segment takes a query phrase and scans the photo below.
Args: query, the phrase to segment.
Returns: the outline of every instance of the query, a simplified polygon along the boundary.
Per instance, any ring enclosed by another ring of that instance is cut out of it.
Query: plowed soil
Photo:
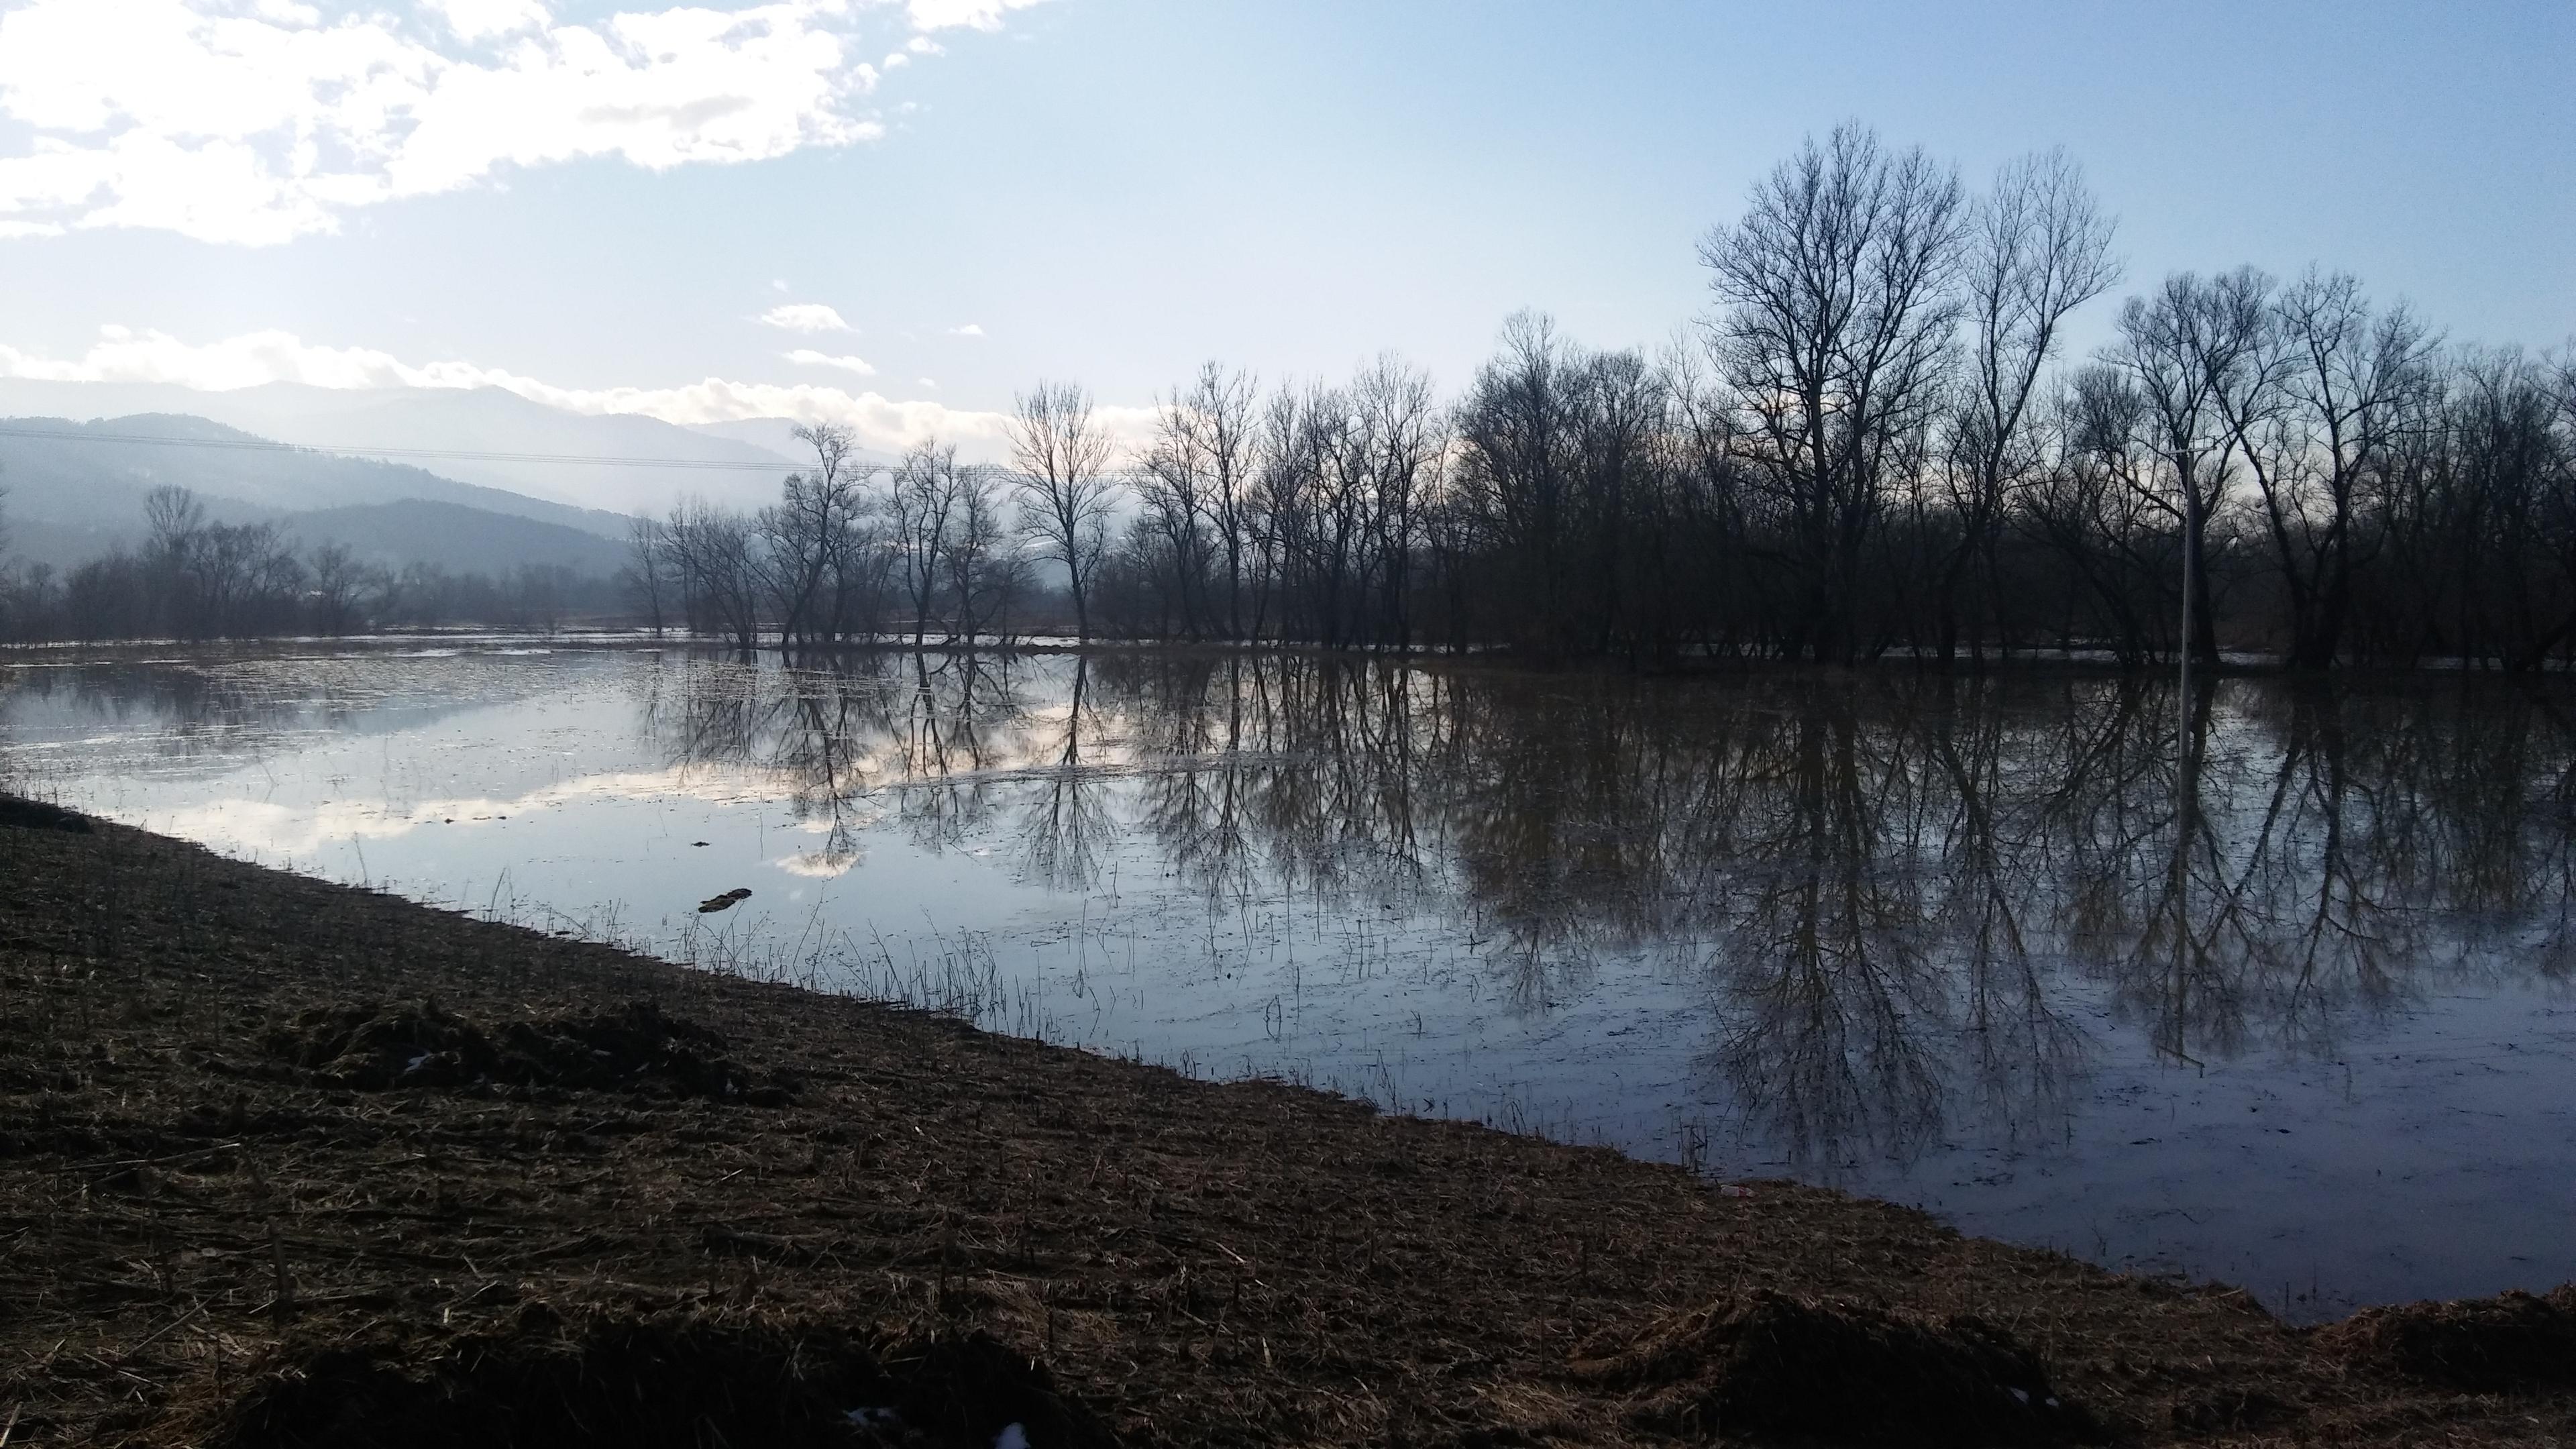
[[[1283,1084],[1215,1085],[868,1003],[704,974],[251,866],[128,829],[16,805],[0,810],[0,1444],[1329,1444],[2056,1442],[2554,1443],[2576,1441],[2576,1390],[2554,1366],[2566,1296],[2442,1308],[2309,1333],[2282,1326],[2239,1290],[2124,1278],[2058,1255],[1962,1237],[1913,1211],[1787,1183],[1716,1184],[1664,1166],[1464,1125],[1398,1118]]]

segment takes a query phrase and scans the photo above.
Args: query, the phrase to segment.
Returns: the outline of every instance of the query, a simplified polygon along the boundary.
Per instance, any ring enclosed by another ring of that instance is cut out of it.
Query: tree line
[[[630,582],[640,606],[743,644],[1009,636],[1042,580],[1065,591],[1080,635],[1404,649],[1509,648],[1539,657],[1979,660],[2038,652],[2094,653],[2126,665],[2252,649],[2300,668],[2449,658],[2527,671],[2576,649],[2576,358],[2448,343],[2407,305],[2376,302],[2352,276],[2315,268],[2288,280],[2251,268],[2176,275],[2119,303],[2109,345],[2067,358],[2067,319],[2120,285],[2113,224],[2064,152],[2022,157],[1973,194],[1954,167],[1846,125],[1780,164],[1700,247],[1714,304],[1689,336],[1662,351],[1588,349],[1523,313],[1456,398],[1392,354],[1341,380],[1272,385],[1214,362],[1156,401],[1151,439],[1116,447],[1080,387],[1047,383],[1016,400],[1009,466],[971,466],[926,443],[889,470],[854,469],[847,432],[808,429],[818,462],[756,516],[692,506],[638,528]]]
[[[1057,592],[1040,583],[1041,564],[1058,570],[1080,635],[1090,637],[1090,597],[1119,488],[1110,438],[1096,421],[1089,395],[1077,386],[1045,384],[1017,399],[1011,468],[960,462],[954,443],[917,443],[891,468],[869,468],[859,459],[851,430],[831,425],[799,427],[796,436],[814,451],[814,466],[788,475],[779,503],[748,513],[689,499],[662,517],[633,520],[623,581],[633,606],[657,633],[677,624],[751,650],[773,639],[785,648],[812,648],[898,637],[914,642],[1012,641],[1037,606]]]
[[[2450,343],[2407,305],[2379,302],[2346,273],[2180,272],[2119,302],[2107,345],[2069,358],[2068,319],[2121,286],[2113,223],[2063,151],[2019,158],[1972,192],[1953,165],[1845,125],[1779,164],[1699,247],[1712,304],[1665,349],[1590,349],[1524,312],[1454,397],[1391,353],[1341,379],[1274,382],[1213,361],[1154,401],[1149,437],[1116,437],[1078,384],[1046,381],[1014,400],[1005,462],[971,463],[934,439],[879,467],[837,426],[799,430],[814,457],[756,512],[693,501],[633,525],[621,601],[657,631],[677,625],[741,648],[1012,640],[1037,627],[1116,637],[1400,650],[1501,648],[1540,658],[1976,661],[2037,653],[2093,655],[2128,665],[2256,650],[2298,668],[2453,659],[2522,672],[2576,656],[2576,357]],[[151,542],[67,573],[20,570],[1,592],[18,635],[235,634],[461,619],[504,624],[560,614],[582,591],[570,578],[380,577],[328,548],[301,554],[272,526],[214,524],[157,493]]]
[[[278,523],[223,523],[212,520],[202,500],[185,487],[164,484],[145,496],[146,537],[138,549],[120,548],[61,572],[42,561],[0,570],[0,637],[24,641],[97,641],[152,638],[203,639],[352,634],[385,627],[467,625],[513,629],[553,629],[572,613],[615,612],[623,603],[611,581],[590,579],[560,565],[524,565],[502,576],[415,564],[396,571],[363,561],[339,542],[302,548],[289,528]],[[6,555],[5,516],[0,516],[0,555]]]

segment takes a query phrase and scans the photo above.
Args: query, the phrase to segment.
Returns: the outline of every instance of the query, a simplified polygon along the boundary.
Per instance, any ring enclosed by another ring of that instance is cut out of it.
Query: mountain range
[[[63,570],[115,549],[134,547],[145,536],[145,498],[153,488],[174,483],[198,494],[214,522],[275,522],[307,547],[340,542],[364,560],[395,570],[420,562],[458,571],[509,572],[524,564],[562,565],[584,575],[610,575],[623,563],[627,517],[458,481],[413,466],[276,446],[266,439],[198,417],[149,414],[78,423],[59,418],[0,418],[0,517],[10,555]]]
[[[415,388],[337,389],[282,382],[221,392],[152,383],[82,383],[0,378],[0,416],[49,417],[88,422],[155,414],[193,417],[263,438],[357,458],[382,449],[509,456],[414,458],[446,479],[588,510],[661,513],[685,495],[746,509],[775,501],[780,479],[805,460],[787,419],[762,418],[690,428],[639,415],[590,415],[548,406],[498,388],[457,389]]]
[[[423,562],[455,570],[507,571],[523,563],[558,564],[601,576],[621,565],[627,525],[634,514],[659,514],[687,496],[748,510],[776,501],[781,480],[806,460],[792,420],[767,416],[687,427],[637,415],[591,415],[548,406],[502,389],[332,389],[288,382],[214,392],[157,383],[94,383],[0,377],[0,554],[65,569],[144,537],[143,499],[153,487],[176,483],[197,492],[218,522],[280,522],[308,546],[335,541],[388,568]],[[881,468],[893,460],[863,450],[860,461]]]

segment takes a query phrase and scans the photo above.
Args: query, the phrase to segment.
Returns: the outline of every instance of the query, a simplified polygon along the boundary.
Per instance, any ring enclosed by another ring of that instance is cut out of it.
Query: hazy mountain
[[[701,435],[757,447],[800,464],[810,455],[809,447],[793,435],[800,424],[789,418],[763,417],[757,418],[687,425],[687,430]]]
[[[397,571],[412,563],[434,564],[456,572],[478,571],[501,575],[525,565],[561,565],[587,576],[612,577],[626,561],[625,548],[594,533],[447,503],[417,499],[295,514],[280,521],[308,546],[339,542],[364,561]]]
[[[631,415],[593,416],[550,407],[499,389],[330,389],[282,382],[218,393],[144,383],[71,383],[0,378],[0,411],[91,420],[141,413],[190,414],[281,441],[348,454],[383,448],[536,454],[726,467],[657,466],[635,462],[575,462],[446,458],[416,460],[445,477],[588,509],[660,512],[684,494],[746,507],[775,502],[780,480],[796,466],[804,451],[780,452],[758,440],[784,440],[787,424],[749,430],[740,438]]]
[[[810,446],[793,435],[800,424],[791,418],[764,417],[721,422],[688,425],[688,430],[708,436],[756,446],[782,456],[798,466],[809,464],[812,456]],[[855,449],[853,456],[873,467],[891,468],[899,461],[894,455],[877,449]]]
[[[60,418],[0,418],[0,487],[8,488],[10,513],[24,521],[92,525],[130,515],[139,521],[143,494],[162,484],[179,484],[201,493],[273,510],[296,511],[418,499],[445,502],[623,538],[625,517],[461,482],[412,465],[261,446],[265,438],[198,417],[147,414],[76,423]]]
[[[57,418],[0,419],[0,517],[6,518],[10,554],[63,569],[143,539],[145,497],[153,487],[175,483],[199,494],[213,522],[281,522],[308,546],[335,541],[390,568],[422,561],[455,570],[508,571],[524,563],[558,564],[602,576],[620,566],[626,518],[450,480],[418,467],[257,445],[266,440],[201,418],[145,415],[80,424]]]
[[[25,514],[14,496],[0,499],[0,566],[13,560],[46,565],[60,571],[121,548],[131,551],[143,541],[146,531],[139,497],[130,511],[116,510],[81,521]],[[278,511],[253,507],[233,500],[209,497],[207,512],[213,523],[276,522],[283,517]],[[6,486],[6,475],[0,475],[0,486]]]

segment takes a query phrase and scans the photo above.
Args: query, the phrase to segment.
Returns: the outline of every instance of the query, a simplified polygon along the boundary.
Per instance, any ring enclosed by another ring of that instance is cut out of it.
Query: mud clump
[[[1093,1414],[1058,1393],[1046,1369],[982,1333],[879,1355],[844,1330],[817,1325],[609,1319],[570,1324],[538,1305],[510,1331],[462,1338],[428,1351],[392,1343],[321,1349],[272,1361],[239,1398],[215,1411],[208,1449],[444,1449],[448,1446],[687,1449],[710,1445],[883,1449],[988,1449],[1014,1425],[1030,1449],[1114,1449],[1116,1440]]]
[[[2471,1393],[2545,1392],[2576,1387],[2576,1284],[2566,1284],[2541,1297],[2519,1290],[2491,1298],[2419,1303],[2369,1309],[2315,1331],[2316,1345],[2356,1366],[2385,1372],[2425,1385]]]
[[[1838,1299],[1810,1300],[1762,1291],[1666,1319],[1624,1345],[1596,1340],[1577,1355],[1575,1374],[1594,1383],[1639,1391],[1627,1415],[1636,1426],[1709,1438],[1747,1434],[1790,1441],[1931,1446],[2044,1445],[2096,1442],[2104,1437],[2091,1417],[2056,1394],[2036,1356],[2001,1330],[1974,1317],[1923,1318]]]
[[[574,1090],[626,1090],[774,1107],[786,1105],[794,1096],[792,1084],[764,1079],[721,1055],[725,1040],[708,1028],[664,1015],[650,1002],[631,1002],[615,1011],[589,1017],[511,1022],[491,1032],[430,1002],[416,1008],[371,1004],[308,1010],[268,1040],[269,1055],[312,1084],[366,1091],[421,1087],[461,1090],[485,1087]]]

